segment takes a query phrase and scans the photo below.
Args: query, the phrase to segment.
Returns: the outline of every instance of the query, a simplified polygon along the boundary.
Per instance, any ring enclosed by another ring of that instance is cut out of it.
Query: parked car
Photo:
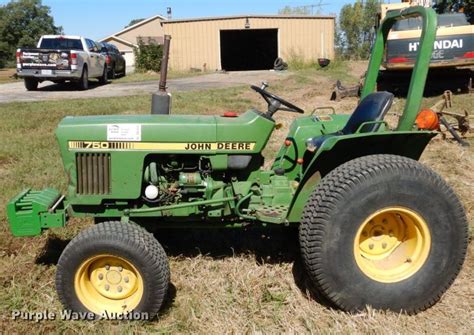
[[[108,80],[107,71],[106,56],[100,53],[101,46],[96,42],[90,39],[78,36],[60,35],[45,35],[40,38],[36,48],[19,48],[16,53],[17,69],[17,75],[24,79],[26,90],[37,90],[38,83],[49,80],[58,83],[62,83],[66,81],[72,81],[77,83],[79,89],[85,90],[89,87],[88,80],[91,78],[97,78],[101,84],[106,84]]]
[[[102,42],[101,45],[101,53],[106,56],[106,61],[108,72],[108,77],[112,79],[116,78],[119,73],[122,77],[126,75],[126,63],[125,59],[116,46],[110,43]]]

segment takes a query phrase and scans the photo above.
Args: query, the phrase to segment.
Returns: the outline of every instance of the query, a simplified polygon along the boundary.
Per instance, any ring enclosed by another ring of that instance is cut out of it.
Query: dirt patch
[[[16,73],[16,69],[14,68],[9,68],[5,69],[0,69],[0,84],[12,82],[16,82],[17,80],[15,77]]]
[[[363,60],[361,61],[350,61],[348,62],[348,66],[350,74],[356,78],[360,78],[365,75],[366,72],[368,67],[368,60]]]

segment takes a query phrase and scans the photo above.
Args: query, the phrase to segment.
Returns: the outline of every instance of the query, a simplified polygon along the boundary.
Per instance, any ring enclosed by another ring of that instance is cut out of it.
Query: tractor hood
[[[219,161],[227,161],[227,154],[247,155],[260,153],[266,144],[275,124],[255,111],[249,111],[237,117],[168,115],[143,115],[68,117],[62,120],[56,131],[65,170],[69,177],[68,198],[73,204],[99,204],[105,199],[135,199],[141,196],[143,172],[146,157],[151,154],[222,156]],[[91,186],[96,179],[102,187],[110,187],[108,194],[77,194],[82,191],[77,187],[78,183],[85,183],[85,179]]]
[[[194,151],[214,153],[219,152],[231,153],[235,151],[240,152],[259,152],[265,145],[274,127],[274,122],[262,117],[258,112],[251,110],[237,117],[182,115],[127,115],[66,117],[59,123],[56,133],[62,152],[70,151],[144,150],[155,152],[187,152]]]

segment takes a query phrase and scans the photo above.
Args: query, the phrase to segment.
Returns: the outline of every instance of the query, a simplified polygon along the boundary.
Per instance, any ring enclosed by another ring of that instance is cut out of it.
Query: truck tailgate
[[[21,66],[21,69],[38,69],[45,70],[47,74],[53,74],[48,71],[57,70],[70,70],[70,56],[71,52],[68,50],[59,50],[37,49],[22,49],[19,56],[19,62],[16,63]]]

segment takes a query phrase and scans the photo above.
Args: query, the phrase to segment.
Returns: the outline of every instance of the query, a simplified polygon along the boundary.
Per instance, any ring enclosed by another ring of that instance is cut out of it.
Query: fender
[[[359,157],[376,154],[390,154],[403,156],[418,160],[429,142],[437,134],[436,132],[424,131],[411,132],[405,131],[383,131],[385,132],[365,133],[359,133],[348,135],[330,137],[322,143],[321,147],[314,153],[306,151],[304,155],[304,162],[310,162],[302,166],[304,171],[302,179],[293,199],[288,216],[288,222],[299,222],[305,205],[313,191],[323,177],[338,166],[346,162]]]

